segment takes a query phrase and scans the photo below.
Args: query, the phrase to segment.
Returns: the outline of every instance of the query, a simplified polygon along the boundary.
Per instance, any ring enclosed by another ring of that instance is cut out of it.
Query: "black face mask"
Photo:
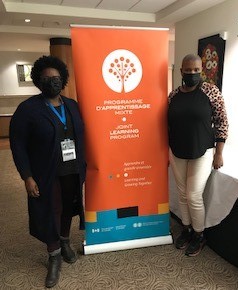
[[[184,73],[183,76],[183,81],[187,87],[192,87],[197,85],[200,81],[201,80],[200,73],[190,74],[192,73]]]
[[[60,77],[54,76],[56,77],[43,77],[40,82],[40,88],[44,97],[49,98],[53,98],[60,94],[60,93],[62,89],[62,81]]]

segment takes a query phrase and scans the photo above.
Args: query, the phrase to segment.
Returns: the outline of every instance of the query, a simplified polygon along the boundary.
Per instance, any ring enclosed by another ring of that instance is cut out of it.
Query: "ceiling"
[[[170,28],[170,39],[174,41],[174,27],[175,23],[227,0],[0,0],[0,51],[15,51],[19,50],[29,52],[49,52],[49,39],[52,37],[70,37],[70,24],[91,25],[107,25],[153,27],[166,27]],[[25,19],[32,20],[26,24]]]

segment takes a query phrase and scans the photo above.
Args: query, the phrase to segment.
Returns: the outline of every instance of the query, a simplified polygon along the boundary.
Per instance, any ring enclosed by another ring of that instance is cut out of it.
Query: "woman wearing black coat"
[[[10,143],[14,161],[22,179],[24,180],[28,198],[29,224],[30,234],[46,244],[49,256],[48,272],[44,285],[49,288],[57,284],[61,267],[61,255],[67,263],[74,263],[77,258],[69,243],[70,228],[73,215],[80,214],[81,229],[84,225],[84,219],[82,197],[82,187],[85,177],[85,167],[83,143],[83,124],[79,112],[77,103],[73,100],[60,95],[61,90],[66,86],[68,79],[68,71],[66,65],[56,57],[48,56],[43,56],[34,63],[31,74],[33,82],[40,90],[41,94],[33,96],[20,104],[12,118],[10,126]]]

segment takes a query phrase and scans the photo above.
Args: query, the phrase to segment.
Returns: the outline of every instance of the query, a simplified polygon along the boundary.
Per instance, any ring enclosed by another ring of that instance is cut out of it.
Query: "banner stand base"
[[[115,242],[98,244],[90,245],[86,245],[86,244],[85,240],[83,244],[84,255],[101,253],[108,252],[131,249],[140,248],[159,245],[172,244],[173,240],[171,235],[166,236],[154,237],[142,239],[136,239],[132,240]]]

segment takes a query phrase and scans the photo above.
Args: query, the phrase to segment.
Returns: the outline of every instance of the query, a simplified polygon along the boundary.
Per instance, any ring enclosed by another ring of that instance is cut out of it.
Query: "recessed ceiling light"
[[[29,19],[25,19],[25,22],[29,23],[31,20]]]
[[[20,47],[19,49],[18,47],[17,51],[21,51]]]

